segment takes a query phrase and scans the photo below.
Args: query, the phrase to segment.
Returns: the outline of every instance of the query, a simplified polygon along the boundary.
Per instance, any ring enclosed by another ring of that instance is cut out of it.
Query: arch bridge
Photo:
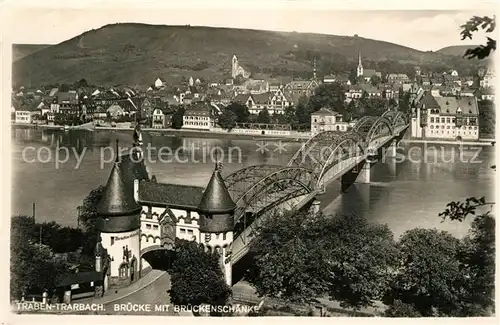
[[[354,173],[359,174],[358,178],[362,178],[361,168],[366,172],[367,165],[369,183],[369,163],[367,159],[388,147],[395,149],[396,142],[400,140],[410,124],[406,115],[398,111],[387,111],[381,116],[367,116],[360,119],[349,132],[329,131],[320,132],[305,142],[293,156],[286,166],[272,165],[260,165],[247,167],[228,175],[225,179],[226,185],[237,207],[235,215],[235,230],[231,260],[234,266],[249,250],[249,244],[259,224],[268,217],[286,210],[301,209],[308,206],[317,195],[321,193],[328,184],[340,178],[350,179],[345,176]]]

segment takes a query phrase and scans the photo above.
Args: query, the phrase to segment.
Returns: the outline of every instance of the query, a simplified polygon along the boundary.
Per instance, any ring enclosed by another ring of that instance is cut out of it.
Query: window
[[[156,230],[158,230],[158,225],[153,225],[153,229]]]
[[[193,230],[192,229],[188,229],[187,232],[189,235],[193,235]]]
[[[151,224],[146,224],[146,229],[151,229]]]
[[[434,123],[434,117],[431,117],[430,120],[431,123]]]
[[[451,119],[449,118],[447,118],[446,121],[446,123],[450,123]]]
[[[443,116],[441,119],[441,123],[445,123],[445,119]]]
[[[223,233],[223,240],[226,240],[226,237],[227,233]]]
[[[111,245],[113,245],[115,241],[115,237],[113,235],[111,238]]]
[[[220,236],[220,235],[218,232],[216,235],[216,239],[218,240]]]
[[[434,127],[434,125],[431,125],[430,128],[433,129]]]
[[[182,228],[180,228],[180,232],[181,234],[185,234],[186,233],[186,229]]]
[[[119,273],[120,278],[125,278],[129,275],[127,274],[128,269],[127,264],[123,263],[121,266],[120,264]]]

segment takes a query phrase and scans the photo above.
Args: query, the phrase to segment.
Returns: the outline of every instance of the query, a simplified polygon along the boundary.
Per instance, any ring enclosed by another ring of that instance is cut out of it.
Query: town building
[[[494,101],[495,99],[495,93],[493,88],[491,87],[484,89],[480,89],[480,99],[483,100],[489,100]]]
[[[321,132],[326,131],[340,131],[344,132],[349,130],[349,123],[343,121],[342,114],[333,111],[326,108],[321,108],[321,109],[311,114],[311,136]]]
[[[430,93],[425,93],[419,102],[412,108],[411,129],[411,135],[416,138],[431,139],[462,140],[479,140],[478,109],[477,99],[474,97],[454,97],[450,96],[444,97],[435,97]]]
[[[410,83],[411,80],[410,79],[406,74],[398,73],[391,73],[387,75],[387,81],[390,83],[398,82],[403,83]]]
[[[351,85],[351,83],[348,77],[349,76],[341,75],[328,75],[323,78],[323,83],[326,84],[334,83],[336,82],[342,85]]]
[[[270,114],[283,114],[286,108],[292,106],[293,104],[292,100],[288,94],[281,89],[277,89],[276,91],[257,94],[240,94],[235,97],[233,101],[247,106],[251,114],[259,114],[262,110],[267,109]]]
[[[153,110],[152,121],[152,128],[159,129],[161,129],[170,128],[172,119],[172,114],[173,116],[174,111],[166,107],[161,107],[163,108],[156,108]]]
[[[185,110],[183,118],[183,124],[182,128],[185,129],[210,130],[214,125],[211,106],[204,103],[199,103],[188,106]]]
[[[493,87],[495,82],[494,73],[492,68],[488,68],[486,71],[486,72],[482,78],[480,80],[480,87],[485,88]]]

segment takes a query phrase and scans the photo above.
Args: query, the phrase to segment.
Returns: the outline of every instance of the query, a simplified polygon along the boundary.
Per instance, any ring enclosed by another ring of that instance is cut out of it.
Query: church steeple
[[[359,51],[358,54],[358,60],[357,73],[357,77],[363,76],[363,69],[361,57],[361,53]]]
[[[317,79],[316,70],[316,57],[314,58],[313,67],[313,80],[316,80]]]

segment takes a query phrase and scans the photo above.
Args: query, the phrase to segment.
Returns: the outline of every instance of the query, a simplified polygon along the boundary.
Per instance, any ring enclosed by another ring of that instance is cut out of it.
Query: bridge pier
[[[359,172],[358,176],[356,179],[356,183],[367,184],[369,184],[370,183],[371,165],[369,162],[366,162],[362,167],[360,171]]]
[[[386,164],[387,164],[390,176],[395,177],[397,175],[396,172],[396,158],[389,158],[386,160]]]
[[[386,149],[385,154],[385,158],[395,158],[397,154],[397,146],[399,141],[395,140],[392,140],[388,148]]]
[[[341,191],[344,192],[354,183],[370,184],[371,163],[365,160],[360,163],[352,169],[348,171],[343,175],[341,179]]]
[[[316,199],[314,199],[310,208],[310,213],[315,215],[319,213],[320,211],[320,201]]]

